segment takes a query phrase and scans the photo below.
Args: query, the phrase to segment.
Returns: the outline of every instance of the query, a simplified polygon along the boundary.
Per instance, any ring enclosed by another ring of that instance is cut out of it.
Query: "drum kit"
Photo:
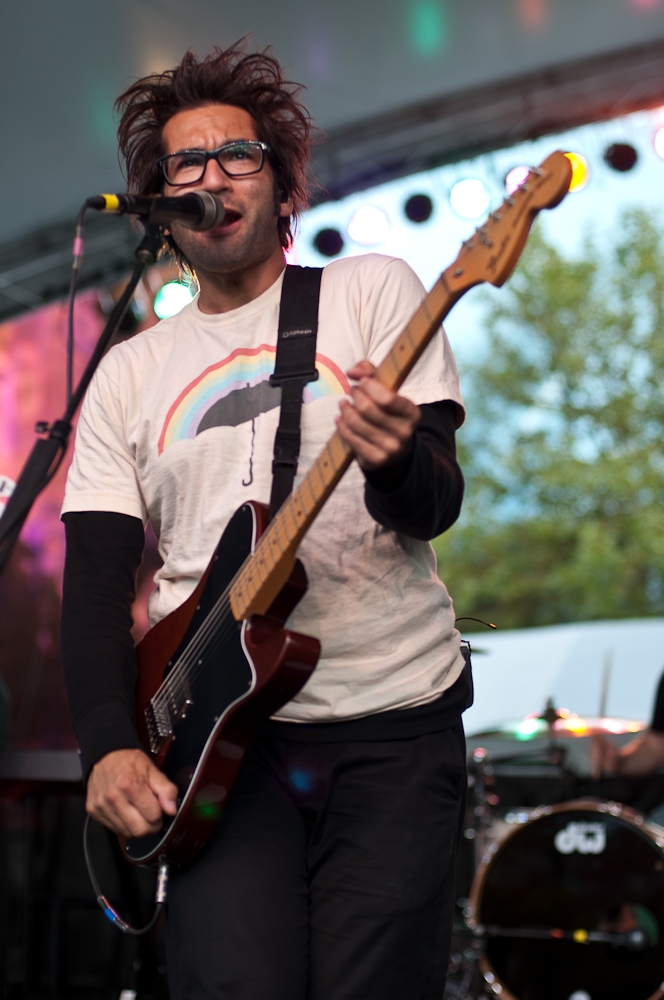
[[[593,736],[601,736],[621,745],[631,740],[645,724],[617,718],[581,718],[548,702],[544,712],[469,738],[469,796],[457,881],[457,910],[446,998],[460,1000],[653,1000],[664,997],[664,808],[664,774],[641,779],[594,778],[590,750]]]

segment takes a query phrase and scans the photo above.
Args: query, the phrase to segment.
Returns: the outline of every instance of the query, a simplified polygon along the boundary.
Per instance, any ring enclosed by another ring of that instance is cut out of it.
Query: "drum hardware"
[[[444,1000],[489,1000],[490,990],[480,969],[479,961],[482,957],[482,943],[480,939],[476,938],[466,929],[466,940],[462,943],[457,935],[456,942],[457,948],[452,950],[448,972],[448,976],[444,993]]]
[[[477,951],[467,946],[462,952],[453,952],[450,957],[450,963],[444,998],[451,1000],[475,1000],[477,995],[472,984],[478,979],[477,956]]]
[[[476,772],[471,776],[474,804],[469,821],[464,830],[464,837],[475,844],[475,868],[479,866],[487,852],[491,852],[511,831],[513,827],[527,822],[535,815],[539,815],[540,805],[521,806],[508,803],[504,806],[500,792],[500,783],[506,780],[524,778],[529,782],[535,781],[538,797],[543,783],[549,781],[556,793],[556,800],[573,797],[575,774],[565,766],[566,748],[557,745],[543,750],[537,750],[527,757],[521,755],[496,758],[483,747],[476,748],[472,756]],[[573,795],[564,793],[568,785]]]
[[[538,718],[546,722],[552,730],[557,720],[566,718],[565,710],[559,711],[554,705],[553,698],[548,698],[545,704],[545,707],[542,713]]]

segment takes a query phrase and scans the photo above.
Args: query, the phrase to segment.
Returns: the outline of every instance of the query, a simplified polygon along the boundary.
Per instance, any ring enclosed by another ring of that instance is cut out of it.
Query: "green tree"
[[[453,594],[458,615],[476,615],[506,627],[522,627],[577,620],[664,615],[664,242],[659,228],[643,210],[631,210],[622,217],[615,246],[600,246],[589,240],[580,259],[567,259],[535,230],[511,283],[488,300],[488,348],[482,360],[464,375],[469,406],[468,424],[459,434],[460,455],[467,482],[465,509],[459,524],[435,542],[441,574]]]

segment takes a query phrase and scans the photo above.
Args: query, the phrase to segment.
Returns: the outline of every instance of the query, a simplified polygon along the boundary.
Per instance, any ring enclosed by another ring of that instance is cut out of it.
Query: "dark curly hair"
[[[179,111],[212,104],[229,104],[246,110],[256,122],[258,137],[271,147],[271,160],[280,194],[293,199],[292,217],[278,219],[279,238],[283,249],[289,248],[293,240],[292,225],[308,205],[307,169],[310,156],[311,117],[298,99],[303,87],[286,79],[270,48],[252,54],[245,51],[243,39],[224,50],[217,48],[200,60],[189,50],[174,69],[139,79],[118,98],[115,105],[121,116],[118,132],[120,152],[126,164],[126,176],[129,192],[143,195],[156,194],[162,190],[163,178],[155,160],[166,151],[162,148],[162,134],[165,124]],[[169,246],[177,252],[177,248],[169,238]]]

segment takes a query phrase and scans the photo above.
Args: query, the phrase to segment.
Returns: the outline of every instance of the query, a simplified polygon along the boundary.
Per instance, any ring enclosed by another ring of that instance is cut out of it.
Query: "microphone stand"
[[[34,445],[20,474],[0,520],[0,575],[6,566],[24,523],[37,498],[53,477],[65,455],[72,427],[72,421],[100,361],[113,338],[126,312],[134,292],[147,268],[155,263],[163,240],[161,230],[156,225],[146,225],[145,234],[135,253],[137,260],[129,282],[115,306],[99,339],[76,388],[69,398],[65,412],[62,417],[51,425],[40,422],[35,427],[36,433],[48,433],[48,437],[39,439]]]

